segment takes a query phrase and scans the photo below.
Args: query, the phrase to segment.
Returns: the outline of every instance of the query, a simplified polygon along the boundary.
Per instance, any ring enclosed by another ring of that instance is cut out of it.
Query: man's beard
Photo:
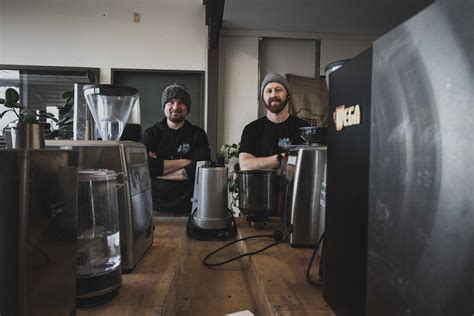
[[[277,114],[281,112],[285,107],[287,104],[289,100],[289,98],[285,99],[287,100],[282,101],[277,97],[273,97],[268,100],[268,104],[264,102],[265,107],[271,112],[275,114]],[[279,102],[279,104],[277,105],[271,105],[272,102]]]
[[[182,114],[182,112],[171,112],[168,118],[171,122],[176,123],[180,123],[184,121],[185,119],[185,115]],[[173,113],[177,113],[180,115],[174,116],[173,116]]]

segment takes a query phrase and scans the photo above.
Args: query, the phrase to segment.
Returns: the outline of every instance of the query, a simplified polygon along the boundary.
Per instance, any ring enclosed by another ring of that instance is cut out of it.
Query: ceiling
[[[430,4],[434,0],[225,0],[222,28],[227,29],[269,31],[296,32],[335,33],[356,34],[368,34],[381,35],[392,29]]]

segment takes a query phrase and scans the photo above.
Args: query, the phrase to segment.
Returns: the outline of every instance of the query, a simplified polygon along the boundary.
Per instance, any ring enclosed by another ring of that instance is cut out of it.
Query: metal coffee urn
[[[32,315],[75,315],[76,280],[77,172],[77,152],[66,150],[25,150],[0,150],[0,185],[1,189],[0,200],[1,209],[0,214],[0,315],[5,316],[17,315],[21,316]]]

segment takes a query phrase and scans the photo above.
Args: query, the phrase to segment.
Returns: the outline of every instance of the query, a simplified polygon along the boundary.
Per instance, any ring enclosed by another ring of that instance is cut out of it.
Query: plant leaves
[[[56,130],[52,131],[52,132],[49,137],[52,139],[56,138],[54,137],[58,137],[60,136],[60,132],[59,130]]]
[[[90,83],[95,83],[96,81],[96,71],[94,70],[89,69],[88,71],[87,69],[87,76]]]
[[[70,91],[65,91],[62,96],[65,99],[69,99],[74,97],[74,91],[72,90]]]
[[[14,89],[12,88],[8,88],[5,92],[5,104],[12,104],[12,105],[18,102],[19,100],[19,96],[18,92]]]
[[[66,105],[68,105],[72,106],[74,103],[73,97],[74,96],[70,97],[66,100]]]
[[[58,123],[58,119],[53,115],[55,114],[48,113],[46,117],[49,119],[53,120],[55,123]],[[50,114],[52,115],[49,115]]]
[[[68,113],[71,109],[72,108],[72,104],[66,104],[64,107],[60,108],[59,109],[59,113],[60,115],[64,115]]]
[[[3,118],[3,117],[7,112],[14,111],[11,109],[7,109],[9,110],[6,110],[1,113],[0,114],[0,119]]]

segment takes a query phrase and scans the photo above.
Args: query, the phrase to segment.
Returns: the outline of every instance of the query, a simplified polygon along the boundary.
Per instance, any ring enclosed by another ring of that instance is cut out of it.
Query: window
[[[0,65],[0,98],[5,98],[5,91],[9,88],[13,88],[19,92],[20,96],[20,103],[26,108],[49,112],[54,114],[56,118],[61,119],[57,107],[63,106],[66,100],[63,97],[63,92],[74,90],[74,83],[86,83],[90,82],[87,73],[89,70],[95,73],[94,81],[98,78],[99,68],[48,67],[46,66],[28,66]],[[0,135],[3,135],[3,129],[11,122],[16,120],[15,114],[9,111],[0,121]],[[56,128],[55,124],[52,120],[48,120],[52,128]],[[7,109],[4,106],[0,105],[0,113]]]

